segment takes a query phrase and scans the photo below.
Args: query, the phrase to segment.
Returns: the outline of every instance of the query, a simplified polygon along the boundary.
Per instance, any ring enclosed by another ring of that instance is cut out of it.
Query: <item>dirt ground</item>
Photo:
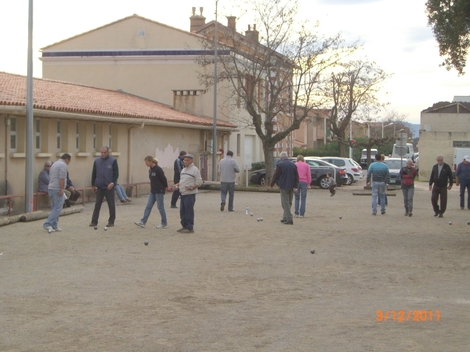
[[[308,191],[306,218],[294,220],[294,226],[280,224],[282,214],[279,193],[236,192],[234,213],[220,212],[219,191],[208,191],[197,195],[195,234],[179,234],[179,210],[167,208],[170,228],[158,231],[159,215],[155,208],[144,230],[132,224],[141,218],[147,197],[141,197],[126,205],[118,204],[116,227],[103,231],[109,211],[104,203],[98,231],[88,227],[93,209],[93,203],[87,204],[83,212],[59,218],[63,232],[49,234],[41,228],[44,220],[13,224],[0,228],[0,351],[403,351],[470,351],[470,345],[470,234],[470,211],[459,209],[458,192],[455,188],[450,192],[448,209],[442,219],[434,217],[426,184],[420,184],[415,193],[414,217],[404,217],[401,191],[390,197],[386,215],[371,216],[371,196],[353,196],[353,191],[362,190],[364,180],[355,185],[339,187],[335,197],[317,188]],[[244,214],[247,205],[254,216]],[[164,202],[169,206],[168,194]]]

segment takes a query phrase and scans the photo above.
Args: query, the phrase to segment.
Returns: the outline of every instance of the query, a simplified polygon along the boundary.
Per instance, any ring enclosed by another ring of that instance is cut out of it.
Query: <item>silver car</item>
[[[337,166],[346,168],[348,179],[346,183],[347,185],[351,185],[352,183],[357,181],[363,178],[362,167],[356,162],[352,158],[336,157],[320,157],[319,159],[326,161]]]

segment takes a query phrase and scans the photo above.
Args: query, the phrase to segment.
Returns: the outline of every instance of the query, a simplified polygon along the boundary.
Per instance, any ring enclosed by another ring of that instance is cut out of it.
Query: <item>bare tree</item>
[[[369,111],[379,111],[384,105],[376,98],[382,82],[389,77],[382,69],[376,67],[375,63],[361,60],[354,60],[338,66],[338,69],[331,73],[330,77],[326,81],[324,88],[325,96],[331,101],[332,105],[329,122],[331,131],[336,137],[338,141],[339,153],[342,157],[346,155],[346,148],[350,143],[349,138],[346,138],[346,131],[354,116],[355,121],[368,120]],[[362,112],[367,110],[367,116]]]
[[[277,144],[287,137],[293,130],[298,129],[300,125],[311,112],[324,104],[319,92],[321,73],[330,67],[334,66],[356,49],[355,45],[345,46],[340,35],[325,38],[310,28],[318,30],[318,24],[312,27],[308,23],[298,26],[296,18],[298,6],[297,1],[281,0],[277,1],[267,0],[250,0],[245,4],[252,8],[258,26],[255,25],[243,36],[220,24],[219,50],[225,54],[219,57],[222,68],[218,80],[229,82],[236,105],[247,110],[251,123],[262,142],[266,166],[267,183],[271,181],[274,170],[273,153]],[[208,86],[213,85],[213,76],[210,67],[212,63],[212,57],[202,57],[200,63],[207,69],[199,77]],[[205,41],[206,48],[212,48],[213,41]]]

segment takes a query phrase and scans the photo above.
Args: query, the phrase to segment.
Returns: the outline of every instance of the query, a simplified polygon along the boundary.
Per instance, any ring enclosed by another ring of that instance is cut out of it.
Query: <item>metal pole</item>
[[[217,136],[216,134],[217,130],[216,126],[217,118],[217,67],[218,55],[217,51],[218,43],[217,18],[218,6],[218,0],[216,0],[215,5],[215,14],[214,37],[214,94],[213,117],[213,129],[212,152],[212,181],[216,181],[216,164],[217,160],[216,156],[217,156],[216,152]]]
[[[33,205],[33,102],[33,71],[32,52],[33,30],[33,0],[29,0],[28,29],[28,39],[27,62],[27,81],[26,104],[26,153],[25,188],[25,213],[31,213]]]

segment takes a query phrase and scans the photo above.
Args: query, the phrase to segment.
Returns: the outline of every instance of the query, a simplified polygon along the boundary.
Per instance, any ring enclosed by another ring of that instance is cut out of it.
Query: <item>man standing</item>
[[[456,186],[460,186],[460,206],[463,211],[465,204],[465,191],[467,188],[467,209],[470,209],[470,158],[467,154],[462,161],[458,166],[455,174],[456,178]]]
[[[288,160],[286,152],[281,152],[280,157],[280,161],[277,165],[271,184],[271,188],[277,183],[280,189],[281,200],[281,204],[283,209],[283,217],[281,221],[284,224],[289,225],[293,225],[293,219],[291,209],[293,197],[294,193],[298,186],[299,180],[299,176],[295,164]]]
[[[366,182],[370,186],[372,178],[372,215],[376,216],[377,212],[377,199],[379,196],[381,209],[381,214],[383,215],[386,213],[385,208],[386,203],[385,198],[385,192],[388,187],[390,180],[390,175],[389,170],[386,164],[381,161],[381,154],[377,153],[375,156],[375,162],[370,165],[368,169],[367,178]]]
[[[226,157],[220,161],[219,165],[219,169],[221,186],[221,203],[220,210],[223,211],[226,203],[226,199],[227,191],[229,194],[229,198],[228,211],[233,213],[234,209],[233,207],[234,197],[234,192],[236,175],[235,174],[241,172],[237,162],[233,157],[233,152],[229,150],[226,154]]]
[[[48,193],[48,187],[50,179],[49,172],[50,174],[50,169],[52,165],[52,161],[46,161],[44,164],[44,168],[40,173],[38,177],[38,192]]]
[[[173,180],[174,184],[175,185],[180,182],[180,177],[181,171],[184,167],[183,158],[186,153],[185,151],[181,151],[179,155],[174,162],[174,176]],[[171,208],[177,208],[177,204],[176,206],[177,201],[181,194],[178,188],[174,188],[171,200]]]
[[[194,207],[199,186],[203,183],[200,171],[193,163],[193,157],[190,153],[183,156],[183,162],[185,167],[181,170],[180,179],[179,183],[175,184],[175,188],[179,189],[181,194],[180,211],[180,216],[182,228],[181,228],[176,232],[185,233],[194,233]]]
[[[63,206],[64,200],[64,193],[66,185],[67,171],[67,166],[71,160],[71,156],[65,152],[58,161],[51,166],[49,174],[50,180],[48,186],[48,190],[51,206],[51,213],[43,225],[43,228],[50,232],[58,232],[63,231],[58,226],[59,216]]]
[[[104,197],[105,197],[108,204],[109,212],[109,217],[107,227],[111,227],[114,226],[116,215],[115,210],[114,185],[117,184],[119,173],[117,160],[113,157],[109,155],[109,147],[104,146],[100,148],[101,157],[95,159],[93,166],[91,183],[93,190],[96,194],[96,199],[95,206],[90,226],[97,226],[101,207]]]
[[[432,190],[432,194],[431,201],[435,214],[433,215],[442,218],[445,211],[446,211],[447,199],[447,190],[451,190],[453,184],[453,180],[452,171],[449,165],[443,162],[443,156],[439,155],[436,159],[438,163],[433,166],[429,182],[429,190]],[[440,197],[440,208],[438,205],[438,200]]]

